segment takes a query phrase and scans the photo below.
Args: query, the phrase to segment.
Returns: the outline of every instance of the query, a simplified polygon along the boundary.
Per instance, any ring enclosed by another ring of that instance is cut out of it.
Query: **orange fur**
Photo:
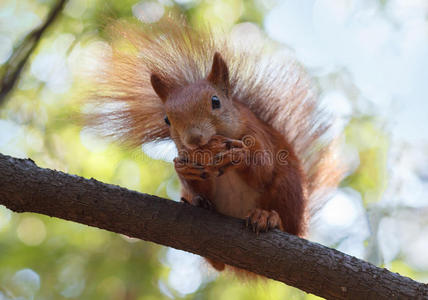
[[[323,200],[330,189],[336,187],[342,176],[343,172],[334,156],[334,145],[324,141],[331,123],[320,110],[309,81],[299,65],[292,62],[280,62],[268,58],[261,49],[244,52],[235,47],[223,34],[217,34],[209,30],[189,28],[183,21],[172,18],[165,18],[156,24],[148,26],[117,22],[110,27],[112,54],[106,58],[107,68],[98,79],[98,86],[92,97],[101,108],[106,103],[115,103],[108,109],[96,109],[89,114],[88,125],[101,128],[120,140],[135,146],[146,142],[172,138],[179,150],[188,150],[209,144],[214,136],[222,136],[235,142],[249,136],[255,140],[249,147],[239,147],[219,153],[226,157],[233,152],[252,162],[232,165],[227,160],[221,165],[202,165],[193,161],[176,160],[176,168],[182,184],[184,199],[196,205],[211,205],[221,213],[243,218],[256,209],[262,209],[256,229],[268,229],[276,226],[290,233],[301,236],[305,235],[309,215]],[[211,95],[217,95],[222,105],[218,111],[211,109]],[[271,159],[259,164],[256,156],[261,153],[272,153]],[[279,214],[281,225],[269,224],[274,217],[265,212],[273,211]],[[286,163],[278,163],[277,154],[286,151]],[[212,262],[219,271],[224,268],[223,263]],[[166,115],[171,122],[170,128],[163,122]],[[199,203],[205,201],[214,203]]]

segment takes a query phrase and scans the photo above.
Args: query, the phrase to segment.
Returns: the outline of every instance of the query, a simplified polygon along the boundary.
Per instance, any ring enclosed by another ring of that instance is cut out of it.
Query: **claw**
[[[222,161],[223,157],[221,154],[222,153],[219,153],[215,155],[214,158],[214,164],[216,164],[216,165],[220,163]]]
[[[180,201],[186,204],[190,204],[188,200],[186,198],[182,197],[181,196]]]

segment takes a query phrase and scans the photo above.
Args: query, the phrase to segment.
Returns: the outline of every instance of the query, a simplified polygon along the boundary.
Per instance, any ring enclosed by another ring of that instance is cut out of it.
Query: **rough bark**
[[[229,264],[285,283],[307,292],[329,299],[428,299],[428,286],[340,252],[277,230],[258,235],[245,228],[243,221],[198,208],[96,181],[47,169],[38,168],[32,160],[22,160],[0,154],[0,204],[4,205],[15,212],[34,212],[81,223],[187,251]]]

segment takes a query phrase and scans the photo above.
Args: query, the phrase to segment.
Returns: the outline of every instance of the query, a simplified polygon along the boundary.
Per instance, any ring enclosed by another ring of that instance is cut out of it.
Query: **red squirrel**
[[[182,186],[182,200],[193,205],[205,207],[223,214],[246,220],[247,224],[257,233],[274,228],[299,236],[305,235],[311,208],[325,197],[328,191],[339,183],[342,173],[334,153],[333,144],[326,138],[331,122],[321,111],[309,81],[299,65],[289,61],[270,60],[261,49],[242,50],[225,36],[216,34],[211,31],[194,29],[175,19],[166,17],[157,23],[149,26],[118,22],[110,27],[111,53],[104,57],[105,66],[98,78],[98,85],[92,97],[98,104],[113,103],[120,104],[93,111],[89,119],[91,125],[101,127],[119,139],[137,145],[170,138],[177,147],[179,155],[173,162]],[[197,151],[206,151],[210,154],[208,160],[197,158]],[[218,270],[224,270],[224,263],[209,261]]]

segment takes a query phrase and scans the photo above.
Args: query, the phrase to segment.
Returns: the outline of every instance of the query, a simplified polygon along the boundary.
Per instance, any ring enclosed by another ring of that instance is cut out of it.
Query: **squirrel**
[[[165,17],[156,23],[147,25],[118,21],[109,27],[110,47],[104,56],[102,70],[97,76],[97,87],[91,97],[100,108],[90,112],[88,120],[91,126],[101,128],[117,139],[135,146],[154,141],[173,140],[180,155],[174,159],[174,166],[181,183],[182,201],[216,211],[222,214],[246,220],[248,226],[258,233],[275,228],[302,237],[306,233],[311,212],[341,180],[343,172],[335,153],[335,143],[327,138],[332,121],[320,108],[314,91],[302,67],[295,62],[270,58],[261,48],[241,49],[224,34],[217,34],[207,29],[196,29],[175,18]],[[216,270],[223,270],[226,264],[208,260]],[[208,159],[197,158],[198,151],[209,151]]]

